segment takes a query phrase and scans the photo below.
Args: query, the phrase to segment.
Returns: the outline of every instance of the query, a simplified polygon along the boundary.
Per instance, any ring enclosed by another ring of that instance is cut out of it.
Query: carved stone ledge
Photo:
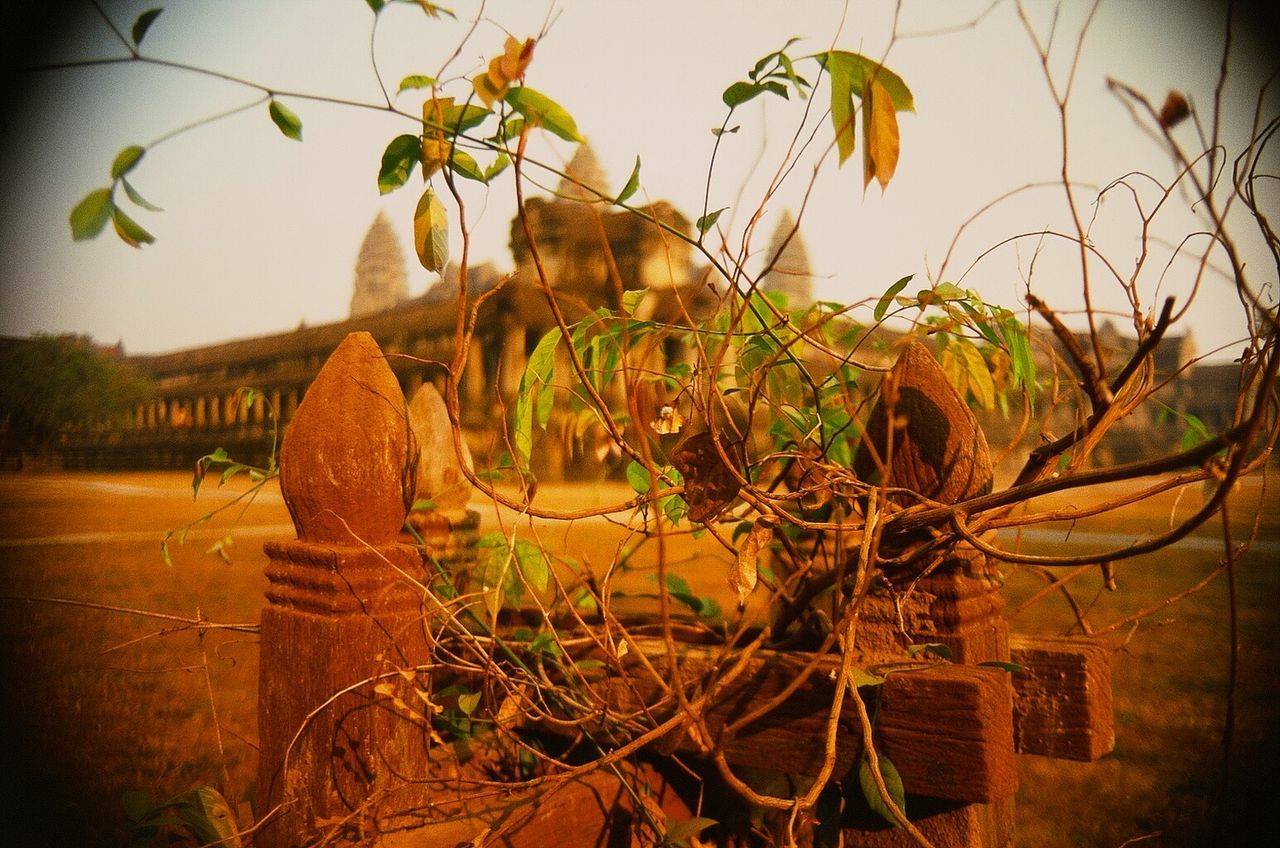
[[[1024,671],[1014,675],[1016,732],[1015,744],[1019,752],[1082,761],[1094,761],[1114,750],[1115,738],[1111,676],[1111,647],[1088,639],[1044,636],[1016,636],[1011,639],[1011,659],[1024,667]]]
[[[421,590],[414,582],[422,583],[425,578],[420,560],[412,549],[398,544],[369,549],[339,547],[302,542],[267,543],[265,548],[270,561],[265,571],[269,582],[265,597],[274,605],[302,611],[332,615],[350,614],[365,615],[388,611],[419,610],[421,606]]]

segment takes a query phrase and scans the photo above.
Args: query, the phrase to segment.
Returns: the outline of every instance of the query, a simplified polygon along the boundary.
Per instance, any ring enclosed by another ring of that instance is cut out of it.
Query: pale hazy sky
[[[265,105],[167,142],[150,151],[130,181],[165,212],[134,215],[158,240],[141,251],[126,247],[109,231],[92,243],[71,242],[68,212],[91,189],[106,184],[113,155],[129,144],[146,144],[177,126],[254,100],[256,92],[191,74],[128,65],[43,72],[20,80],[27,96],[5,116],[11,130],[0,176],[5,186],[0,335],[73,331],[141,353],[170,350],[342,319],[347,315],[357,251],[374,214],[384,209],[401,235],[413,295],[435,280],[413,258],[410,220],[423,184],[417,176],[397,193],[380,198],[375,182],[380,154],[392,136],[416,130],[412,120],[282,97],[303,121],[303,144],[284,139],[270,122]],[[797,35],[796,58],[835,45],[885,59],[915,91],[916,115],[901,115],[902,152],[897,175],[886,192],[862,189],[860,152],[840,171],[829,158],[810,196],[801,227],[822,298],[850,302],[875,296],[904,274],[936,274],[956,228],[988,201],[1023,184],[1056,179],[1060,162],[1057,116],[1034,51],[1011,0],[996,4],[975,26],[946,34],[890,40],[893,3],[727,0],[561,1],[525,80],[571,111],[618,190],[640,156],[643,192],[672,202],[692,219],[700,215],[713,133],[725,115],[719,94],[763,56]],[[1086,36],[1071,106],[1070,140],[1074,178],[1099,187],[1133,170],[1168,181],[1171,164],[1104,86],[1109,74],[1161,101],[1172,87],[1207,111],[1220,55],[1222,20],[1208,3],[1103,0]],[[369,61],[372,14],[363,0],[170,0],[143,43],[144,53],[254,79],[273,87],[377,103],[381,97]],[[944,277],[1016,309],[1038,240],[1018,240],[969,267],[990,245],[1019,233],[1067,226],[1061,186],[1032,190],[999,207],[963,237]],[[733,116],[742,131],[724,138],[712,186],[710,208],[733,207],[722,219],[735,243],[803,116],[804,102],[759,98]],[[382,77],[392,89],[405,74],[436,74],[475,16],[478,3],[455,0],[459,22],[429,20],[412,4],[386,12],[375,43]],[[539,32],[550,2],[494,0],[448,73],[471,77],[502,45],[506,30],[522,38]],[[473,261],[491,260],[506,270],[514,194],[509,172],[488,190],[468,186]],[[1244,323],[1228,286],[1211,277],[1189,315],[1202,351],[1225,343],[1235,355]],[[1127,275],[1140,246],[1132,200],[1115,193],[1098,210],[1094,243]],[[1032,287],[1054,306],[1077,307],[1079,269],[1070,246],[1051,239],[1041,244]],[[1234,156],[1274,56],[1259,46],[1243,52],[1227,96]],[[100,17],[79,14],[45,61],[124,55]],[[941,30],[980,17],[991,1],[904,2],[898,31]],[[1195,263],[1169,260],[1169,247],[1153,240],[1154,259],[1140,282],[1147,308],[1166,293],[1184,293]],[[782,209],[800,210],[815,156],[807,155],[766,208],[756,250],[764,251]],[[1061,83],[1089,3],[1067,0],[1058,15],[1051,69]],[[1172,209],[1158,239],[1175,244],[1202,224]],[[156,0],[104,3],[122,31]],[[1049,38],[1056,3],[1024,3],[1042,40]],[[1275,296],[1275,267],[1255,252],[1250,267]],[[557,141],[532,151],[552,163],[568,160],[573,146]],[[1099,279],[1098,300],[1106,308],[1125,309],[1114,285]],[[395,103],[416,113],[423,93],[406,92]],[[818,122],[828,98],[821,86],[809,122]],[[825,149],[831,131],[822,123],[813,151]],[[797,70],[816,81],[816,63],[807,61]],[[1084,214],[1093,215],[1092,194],[1082,193]],[[1194,148],[1190,122],[1177,131]]]

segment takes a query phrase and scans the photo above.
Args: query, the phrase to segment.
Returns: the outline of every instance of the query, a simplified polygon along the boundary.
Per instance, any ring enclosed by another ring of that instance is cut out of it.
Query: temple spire
[[[585,142],[579,145],[573,157],[566,167],[566,173],[575,179],[577,183],[567,178],[562,178],[557,189],[559,195],[580,200],[595,201],[598,197],[580,187],[580,183],[602,192],[608,192],[607,177],[591,146]]]
[[[356,264],[353,296],[351,300],[350,317],[360,317],[392,309],[408,297],[407,278],[402,250],[394,230],[385,215],[380,210],[364,238]]]
[[[790,307],[803,309],[811,305],[813,300],[812,287],[813,277],[806,248],[794,217],[789,210],[784,210],[776,228],[767,253],[767,260],[774,262],[772,267],[760,282],[760,289],[765,292],[776,291],[785,294]]]

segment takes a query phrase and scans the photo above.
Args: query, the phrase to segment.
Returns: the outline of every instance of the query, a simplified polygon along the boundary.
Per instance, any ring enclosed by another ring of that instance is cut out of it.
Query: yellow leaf
[[[894,175],[898,161],[900,138],[895,108],[888,90],[878,80],[872,79],[862,98],[864,146],[863,150],[864,166],[864,188],[874,178],[878,180],[883,190]]]
[[[766,549],[772,538],[773,522],[767,518],[762,516],[755,521],[737,553],[736,561],[729,575],[729,587],[738,597],[739,607],[743,606],[758,582],[758,563],[760,552]]]
[[[454,97],[448,97],[440,98],[432,97],[424,101],[422,111],[425,133],[438,133],[443,137],[445,115],[454,103]]]
[[[495,85],[488,73],[482,73],[472,79],[473,88],[486,107],[492,108],[493,104],[502,98],[505,94],[508,86],[504,85]]]
[[[445,113],[453,106],[454,97],[440,98],[432,97],[424,101],[422,109],[423,121],[423,134],[421,146],[421,159],[424,180],[428,179],[445,165],[449,158],[451,144],[444,134]]]
[[[940,354],[940,364],[948,380],[959,395],[964,398],[968,389],[968,381],[967,370],[962,357],[957,356],[954,349],[959,343],[948,345]]]
[[[980,351],[972,343],[966,342],[960,345],[968,380],[968,387],[982,408],[989,411],[995,409],[995,388],[990,372]]]
[[[450,143],[442,138],[424,136],[421,145],[421,155],[423,175],[424,180],[428,179],[435,173],[440,170],[449,159]]]
[[[422,196],[415,211],[414,223],[415,248],[421,264],[429,271],[442,272],[448,260],[448,219],[444,206],[429,187]]]
[[[536,41],[531,38],[521,42],[508,35],[504,48],[504,54],[490,60],[487,70],[472,79],[473,88],[487,107],[492,108],[493,104],[505,96],[512,83],[522,78],[533,57],[533,52]]]

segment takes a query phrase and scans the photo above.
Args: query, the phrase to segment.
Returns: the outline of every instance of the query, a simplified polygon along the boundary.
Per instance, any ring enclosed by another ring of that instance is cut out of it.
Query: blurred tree
[[[115,349],[95,345],[89,337],[38,334],[26,339],[0,339],[0,426],[6,453],[34,453],[47,455],[59,433],[67,427],[110,423],[149,397],[151,393],[150,381],[121,360]]]

